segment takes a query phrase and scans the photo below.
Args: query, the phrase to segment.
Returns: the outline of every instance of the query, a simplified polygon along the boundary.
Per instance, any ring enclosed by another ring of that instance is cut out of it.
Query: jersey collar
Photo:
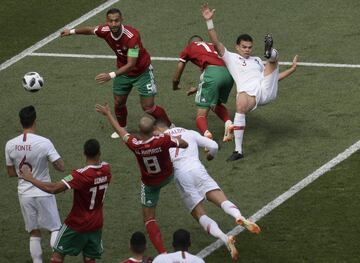
[[[124,27],[125,26],[121,25],[121,35],[120,33],[119,37],[116,38],[110,30],[110,33],[112,38],[117,41],[118,40],[122,37],[124,31]]]

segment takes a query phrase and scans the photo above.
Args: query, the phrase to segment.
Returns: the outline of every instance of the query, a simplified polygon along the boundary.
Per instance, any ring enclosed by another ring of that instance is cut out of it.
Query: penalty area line
[[[294,195],[317,179],[324,174],[329,171],[338,164],[350,157],[351,155],[360,149],[360,140],[359,140],[334,158],[300,181],[285,192],[266,205],[250,217],[249,219],[255,222],[259,220],[269,213],[274,209],[283,203]],[[205,248],[200,251],[197,256],[204,258],[208,256],[213,252],[225,244],[221,240],[217,240]],[[237,235],[245,229],[241,226],[237,226],[231,230],[227,235]]]
[[[116,3],[120,1],[121,0],[109,0],[104,3],[75,20],[48,36],[38,42],[9,59],[0,65],[0,71],[1,71],[7,68],[25,57],[29,55],[36,50],[37,50],[60,36],[60,32],[65,28],[72,28],[80,24],[99,13],[105,9]]]
[[[77,58],[98,59],[116,59],[116,55],[107,55],[85,54],[78,54],[56,53],[32,53],[28,55],[30,56],[45,57],[52,57],[73,58]],[[299,67],[300,66],[317,67],[323,67],[344,68],[360,68],[360,64],[346,64],[328,63],[324,63],[302,62],[298,62]],[[152,60],[157,61],[178,61],[179,59],[175,57],[151,57]],[[280,65],[292,65],[292,62],[279,62]]]

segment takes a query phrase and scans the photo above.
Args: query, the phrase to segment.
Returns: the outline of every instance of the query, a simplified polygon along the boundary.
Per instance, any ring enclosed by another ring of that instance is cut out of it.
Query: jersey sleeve
[[[10,156],[10,147],[11,147],[9,142],[8,142],[5,147],[5,154],[6,164],[7,166],[11,166],[15,165],[13,161]]]
[[[129,57],[133,57],[137,58],[139,56],[140,44],[141,43],[140,36],[137,34],[135,34],[130,40],[128,43],[128,49],[127,56]]]
[[[75,170],[70,174],[71,175],[65,176],[62,180],[62,181],[68,188],[69,189],[81,189],[83,184],[82,183],[82,178],[80,173]]]
[[[187,47],[183,49],[184,50],[180,53],[179,60],[181,62],[182,62],[186,63],[189,59],[189,44]]]
[[[177,138],[171,137],[170,135],[166,134],[164,134],[164,142],[167,148],[179,147],[177,146],[179,146],[179,142]]]
[[[137,138],[136,139],[133,135],[129,134],[126,134],[123,138],[123,139],[125,143],[131,150],[135,150],[137,147],[141,142],[139,142]]]
[[[53,162],[61,158],[61,156],[59,155],[51,141],[49,140],[46,145],[47,155],[48,160],[51,162]]]
[[[106,35],[109,31],[110,33],[110,28],[107,26],[99,25],[95,27],[94,32],[95,35],[101,38],[105,38]]]
[[[215,141],[208,138],[200,135],[198,132],[194,131],[192,131],[192,135],[194,136],[197,143],[199,147],[206,148],[209,150],[209,154],[215,157],[218,151],[218,145]]]

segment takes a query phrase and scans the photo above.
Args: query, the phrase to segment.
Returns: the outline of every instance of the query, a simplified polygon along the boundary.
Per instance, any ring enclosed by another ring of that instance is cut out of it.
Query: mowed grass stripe
[[[262,232],[259,236],[245,232],[237,238],[237,245],[239,252],[239,262],[356,262],[360,261],[360,240],[358,235],[360,228],[358,221],[360,214],[360,203],[356,201],[360,199],[360,179],[359,175],[360,165],[360,152],[358,151],[339,165],[335,167],[282,205],[278,207],[258,222],[262,228]],[[220,249],[205,259],[209,263],[226,262],[223,258],[229,258],[228,252],[224,249]]]
[[[306,187],[321,176],[327,172],[335,166],[348,158],[360,149],[360,140],[352,145],[344,151],[328,162],[309,175],[298,183],[293,186],[287,191],[282,194],[266,205],[256,213],[250,217],[250,220],[256,222],[297,193]],[[213,243],[199,252],[197,256],[204,258],[211,254],[214,251],[224,245],[221,240],[217,240],[217,241]],[[237,235],[242,232],[244,228],[240,226],[236,226],[232,231],[226,234],[233,235]]]
[[[55,32],[36,43],[8,60],[1,64],[0,65],[0,71],[1,71],[12,65],[30,54],[36,50],[37,50],[47,44],[60,36],[60,32],[65,28],[72,28],[80,24],[99,13],[105,9],[116,3],[120,1],[121,0],[108,0],[108,1],[102,4],[96,8],[90,11],[84,15],[70,23],[61,28]]]

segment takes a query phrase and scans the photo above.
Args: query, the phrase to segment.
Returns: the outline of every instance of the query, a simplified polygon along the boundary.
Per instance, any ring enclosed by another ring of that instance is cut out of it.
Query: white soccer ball
[[[44,82],[43,78],[41,77],[39,73],[35,72],[29,72],[25,74],[22,81],[22,84],[25,90],[32,92],[36,92],[40,90],[43,86]]]

